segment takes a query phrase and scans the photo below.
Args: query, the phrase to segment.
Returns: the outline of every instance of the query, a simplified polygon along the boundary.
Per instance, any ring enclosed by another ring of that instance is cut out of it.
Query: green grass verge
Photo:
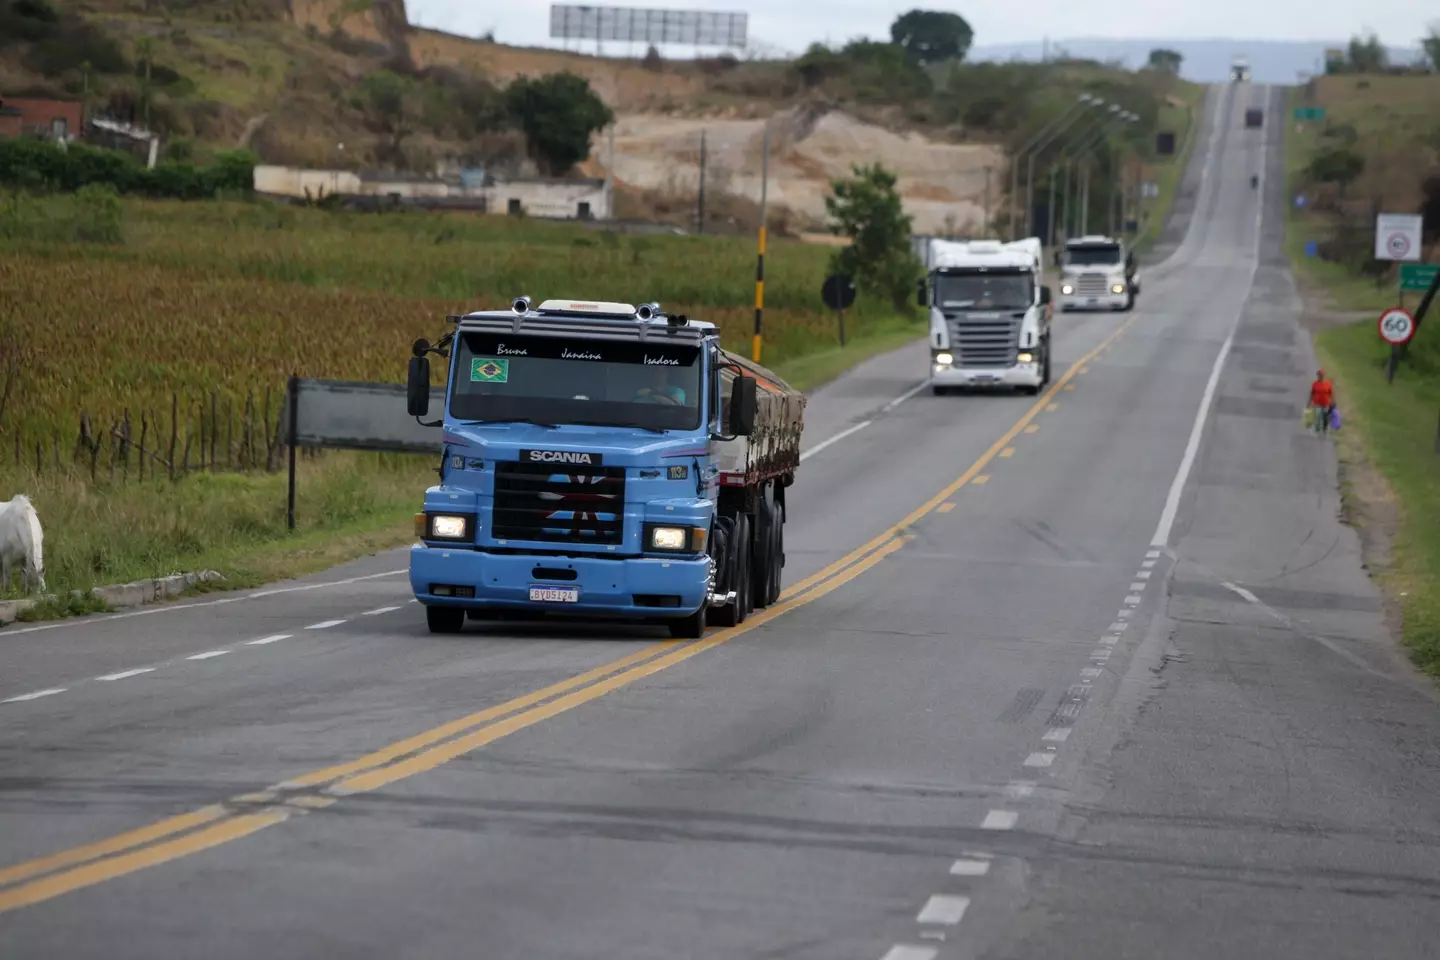
[[[1399,604],[1403,615],[1403,640],[1419,667],[1432,675],[1440,675],[1440,455],[1436,451],[1436,427],[1440,406],[1440,379],[1405,364],[1391,384],[1383,378],[1388,349],[1379,339],[1372,322],[1363,321],[1321,332],[1316,338],[1317,351],[1326,370],[1333,374],[1346,423],[1340,436],[1349,449],[1347,459],[1363,456],[1381,472],[1398,499],[1400,517],[1393,545],[1393,564],[1376,575],[1379,583]]]
[[[1149,202],[1148,213],[1131,245],[1138,255],[1146,251],[1160,236],[1173,205],[1177,191],[1192,154],[1204,98],[1205,86],[1181,81],[1176,86],[1173,96],[1182,101],[1184,106],[1165,105],[1160,112],[1160,129],[1175,129],[1179,134],[1176,153],[1165,161],[1152,164],[1147,167],[1158,188],[1158,196]]]

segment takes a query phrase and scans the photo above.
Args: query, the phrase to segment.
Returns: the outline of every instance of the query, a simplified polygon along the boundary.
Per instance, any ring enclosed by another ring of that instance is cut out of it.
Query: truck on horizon
[[[664,623],[676,638],[699,638],[709,622],[731,627],[780,598],[788,492],[798,468],[805,396],[768,369],[722,350],[716,325],[662,312],[658,305],[553,299],[537,305],[521,296],[508,311],[480,311],[449,318],[455,327],[435,345],[416,340],[408,372],[407,401],[411,416],[427,417],[431,390],[428,353],[448,361],[444,412],[431,426],[443,427],[439,483],[426,491],[410,556],[410,582],[433,633],[458,633],[466,620],[534,619],[551,615]]]

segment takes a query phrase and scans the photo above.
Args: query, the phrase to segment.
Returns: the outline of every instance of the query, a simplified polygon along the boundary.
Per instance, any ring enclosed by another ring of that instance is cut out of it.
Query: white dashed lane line
[[[66,692],[67,688],[52,688],[22,695],[10,698],[0,702],[1,703],[9,703],[30,701]]]
[[[990,861],[982,859],[961,859],[954,862],[949,871],[952,876],[984,876],[988,874],[990,867]]]
[[[252,645],[257,646],[266,645],[292,638],[292,634],[278,634],[247,641],[245,645]]]
[[[994,830],[1011,830],[1018,821],[1018,815],[1015,811],[1003,810],[991,810],[986,815],[981,825],[981,829]]]
[[[881,960],[933,960],[939,954],[935,948],[925,946],[902,944],[897,944],[890,949]]]
[[[402,609],[398,604],[393,606],[385,606],[363,612],[360,616],[373,616]]]
[[[226,655],[231,651],[227,650],[214,650],[184,657],[187,660],[203,660],[210,659]]]
[[[125,679],[147,673],[152,672],[157,668],[151,667],[143,667],[97,677],[95,679],[98,681],[107,682]]]
[[[938,924],[950,926],[958,924],[962,920],[971,900],[966,896],[934,895],[929,898],[917,917],[917,922],[924,924]]]
[[[334,619],[320,622],[306,626],[304,629],[309,630],[317,630],[326,629],[346,623],[347,621],[343,619]]]

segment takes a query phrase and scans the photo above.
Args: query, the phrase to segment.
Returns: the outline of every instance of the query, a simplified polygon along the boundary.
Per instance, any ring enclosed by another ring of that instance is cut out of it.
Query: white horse
[[[10,588],[16,563],[21,564],[22,584],[28,591],[45,591],[43,567],[43,539],[41,525],[35,509],[27,496],[20,494],[8,501],[0,502],[0,583],[6,591]]]

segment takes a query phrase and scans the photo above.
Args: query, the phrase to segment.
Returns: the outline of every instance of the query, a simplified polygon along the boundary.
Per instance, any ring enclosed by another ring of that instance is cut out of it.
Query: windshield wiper
[[[546,422],[542,422],[527,418],[501,418],[497,419],[471,420],[461,421],[468,425],[476,425],[506,423],[522,423],[540,426],[551,429],[558,429],[558,425]]]

